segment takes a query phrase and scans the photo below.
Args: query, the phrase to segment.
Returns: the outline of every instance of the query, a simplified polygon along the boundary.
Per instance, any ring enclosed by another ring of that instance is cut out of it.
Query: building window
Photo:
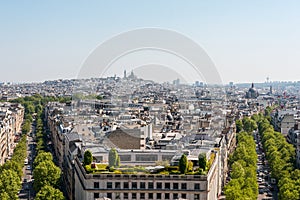
[[[116,193],[115,195],[115,199],[120,199],[120,193]]]
[[[165,189],[170,189],[170,183],[165,183]]]
[[[153,193],[149,193],[148,195],[148,199],[153,199]]]
[[[181,183],[181,189],[186,190],[187,188],[187,184],[185,183]]]
[[[178,189],[178,183],[173,183],[173,189]]]
[[[194,200],[200,200],[200,194],[194,194]]]
[[[185,194],[181,194],[181,198],[186,199],[187,197],[188,196],[184,193]]]
[[[94,199],[97,198],[99,198],[99,193],[94,193]]]
[[[170,199],[170,194],[169,193],[165,193],[165,199]]]
[[[153,189],[153,182],[149,182],[148,185],[148,189]]]
[[[136,155],[136,161],[146,162],[153,161],[157,161],[158,159],[158,155],[154,154],[150,154],[148,155]]]
[[[121,163],[123,161],[131,161],[131,155],[119,155]]]
[[[124,199],[128,199],[128,193],[124,193],[123,197],[124,195]]]
[[[121,187],[121,186],[120,182],[115,182],[115,189],[120,189]]]
[[[136,199],[137,198],[137,194],[136,193],[132,193],[132,199]]]
[[[173,195],[173,199],[178,199],[178,193],[174,193]]]
[[[145,182],[140,182],[140,189],[145,189],[146,185],[145,187]]]
[[[112,182],[107,182],[107,189],[112,189]]]
[[[173,155],[162,155],[162,160],[166,160],[170,161],[173,157]]]
[[[99,188],[99,182],[94,182],[94,188]]]
[[[156,195],[156,199],[161,199],[161,193],[157,193]]]
[[[200,190],[200,184],[199,183],[195,183],[194,188],[196,190]]]
[[[145,193],[140,193],[140,199],[145,199]]]
[[[156,185],[157,190],[158,189],[162,189],[162,183],[161,182],[157,182]]]
[[[107,193],[107,198],[112,198],[112,193]]]
[[[132,189],[137,189],[137,182],[132,182]]]
[[[129,189],[129,183],[128,182],[124,182],[123,185],[124,190],[125,189]]]

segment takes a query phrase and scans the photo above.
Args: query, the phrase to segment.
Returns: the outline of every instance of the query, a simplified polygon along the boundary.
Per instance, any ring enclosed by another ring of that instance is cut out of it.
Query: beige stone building
[[[218,197],[219,166],[217,160],[214,161],[207,175],[171,175],[149,174],[87,174],[78,159],[75,159],[74,165],[75,169],[74,180],[74,199],[86,200],[102,198],[117,199],[125,200],[126,199],[178,199],[201,200],[216,200]]]
[[[8,158],[13,154],[13,152],[15,145],[15,138],[21,131],[21,126],[23,121],[24,113],[24,108],[19,104],[7,103],[4,103],[0,104],[0,165],[3,165]]]

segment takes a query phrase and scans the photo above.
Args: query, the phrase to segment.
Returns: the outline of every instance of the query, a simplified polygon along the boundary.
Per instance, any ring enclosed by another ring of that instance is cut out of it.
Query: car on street
[[[262,178],[259,177],[257,180],[259,181],[257,182],[262,182],[263,181]]]
[[[264,193],[264,189],[259,189],[259,194],[263,194]]]
[[[269,191],[267,194],[268,197],[272,197],[273,196],[272,192]]]

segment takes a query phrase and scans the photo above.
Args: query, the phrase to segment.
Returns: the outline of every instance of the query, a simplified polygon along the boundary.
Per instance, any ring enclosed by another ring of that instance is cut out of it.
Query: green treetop
[[[88,151],[85,151],[84,156],[84,166],[89,165],[92,163],[93,159],[93,158],[92,154],[90,150],[86,150]]]
[[[185,154],[183,154],[180,159],[179,162],[179,169],[182,174],[185,174],[187,172],[188,166],[188,162],[187,158]]]
[[[114,148],[112,148],[109,152],[109,166],[112,167],[118,167],[120,164],[120,162],[118,154],[116,149]]]
[[[37,194],[35,200],[46,200],[48,199],[63,200],[65,199],[62,192],[60,190],[56,189],[51,186],[50,186],[47,185],[42,188],[41,189]]]

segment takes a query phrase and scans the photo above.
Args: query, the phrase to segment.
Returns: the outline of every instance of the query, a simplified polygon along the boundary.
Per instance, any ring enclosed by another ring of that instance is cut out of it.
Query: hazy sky
[[[41,81],[62,78],[76,78],[82,64],[91,52],[104,41],[121,32],[144,27],[155,27],[174,30],[191,38],[203,47],[214,62],[224,83],[232,82],[264,82],[268,76],[272,80],[300,80],[300,1],[277,1],[271,0],[243,1],[239,0],[233,1],[224,0],[212,1],[128,1],[33,1],[0,1],[0,82],[10,81],[14,82]]]

